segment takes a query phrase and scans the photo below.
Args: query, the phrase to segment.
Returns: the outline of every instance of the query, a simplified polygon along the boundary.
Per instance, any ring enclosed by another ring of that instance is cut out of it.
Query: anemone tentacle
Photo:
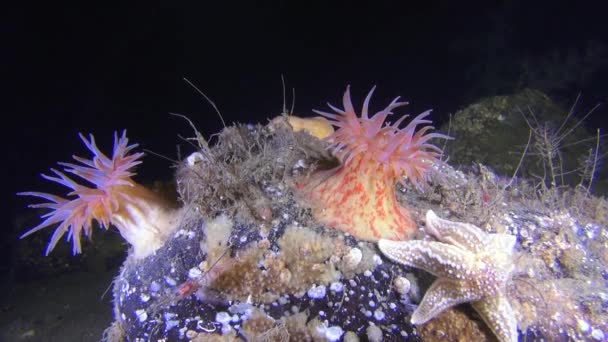
[[[393,114],[393,110],[409,104],[398,97],[394,98],[387,107],[370,116],[369,106],[375,87],[366,95],[359,117],[355,112],[348,86],[343,96],[343,109],[327,104],[335,113],[314,110],[314,112],[328,119],[337,129],[325,139],[328,143],[328,148],[341,162],[341,166],[333,171],[333,175],[327,178],[327,172],[318,174],[322,181],[309,179],[311,186],[304,187],[304,191],[316,208],[315,212],[318,219],[331,226],[349,233],[361,239],[372,240],[388,237],[402,239],[407,238],[416,228],[408,210],[397,203],[394,192],[395,184],[406,180],[418,189],[422,189],[427,182],[433,165],[441,161],[442,150],[428,141],[434,138],[450,139],[446,135],[439,133],[427,133],[433,128],[427,118],[431,113],[430,109],[414,117],[404,128],[399,127],[408,116],[404,115],[392,123],[387,123],[387,118]]]
[[[132,180],[133,168],[141,162],[142,153],[129,153],[139,145],[135,144],[129,145],[125,130],[120,137],[114,133],[114,145],[111,159],[97,147],[93,134],[87,139],[83,134],[79,135],[84,144],[93,155],[91,159],[74,156],[72,158],[81,164],[59,162],[64,172],[51,168],[52,175],[41,174],[44,179],[57,183],[71,190],[63,197],[41,192],[22,192],[17,195],[35,197],[48,201],[31,205],[28,207],[49,209],[50,211],[42,215],[43,221],[20,236],[21,239],[43,229],[58,224],[47,245],[46,256],[52,251],[61,237],[67,233],[67,241],[72,240],[72,250],[74,254],[81,253],[81,234],[91,237],[94,220],[105,230],[112,225],[116,226],[124,238],[135,247],[136,254],[142,256],[159,246],[166,233],[171,217],[166,210],[164,201]],[[89,185],[81,185],[65,173],[74,175],[89,183]]]

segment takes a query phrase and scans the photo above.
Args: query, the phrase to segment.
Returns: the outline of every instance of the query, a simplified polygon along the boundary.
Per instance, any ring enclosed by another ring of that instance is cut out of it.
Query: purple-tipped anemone
[[[125,130],[120,136],[115,132],[112,159],[108,157],[97,148],[93,135],[89,135],[89,141],[80,133],[80,138],[93,155],[91,160],[76,156],[72,157],[82,164],[58,163],[64,167],[64,172],[70,173],[87,181],[91,186],[80,185],[64,173],[52,168],[53,176],[42,174],[43,178],[60,184],[70,189],[66,198],[42,192],[22,192],[17,195],[38,197],[49,201],[32,205],[28,207],[51,209],[48,213],[41,216],[42,222],[22,235],[23,238],[52,225],[58,224],[47,246],[46,256],[52,251],[61,237],[67,232],[67,239],[72,241],[73,254],[81,253],[81,234],[90,237],[92,232],[93,219],[103,228],[108,229],[111,224],[119,229],[122,236],[138,250],[139,241],[148,234],[157,234],[164,228],[165,222],[153,222],[162,211],[165,203],[155,195],[133,181],[131,177],[136,174],[131,170],[141,162],[142,153],[129,154],[138,144],[129,145]]]

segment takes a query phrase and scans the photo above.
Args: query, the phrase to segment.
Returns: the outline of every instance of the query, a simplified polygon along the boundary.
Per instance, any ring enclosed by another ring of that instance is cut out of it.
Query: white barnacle
[[[354,247],[355,248],[351,248],[349,252],[342,259],[343,264],[345,269],[351,271],[349,270],[354,270],[360,263],[362,259],[363,255],[361,249]]]
[[[190,167],[194,166],[199,163],[205,160],[205,159],[202,153],[198,152],[195,152],[191,154],[186,158],[186,164]]]

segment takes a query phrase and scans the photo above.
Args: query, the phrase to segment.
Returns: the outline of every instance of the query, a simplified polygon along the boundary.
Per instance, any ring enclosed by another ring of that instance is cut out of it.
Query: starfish
[[[429,210],[426,215],[426,231],[439,241],[418,240],[396,241],[382,239],[378,241],[379,249],[390,259],[401,264],[422,269],[438,277],[427,291],[418,307],[411,316],[411,323],[417,325],[426,323],[448,308],[463,303],[470,302],[472,306],[501,341],[517,341],[517,323],[506,294],[506,285],[513,269],[512,255],[516,240],[515,236],[506,234],[490,234],[471,224],[450,221],[439,218],[433,211]]]

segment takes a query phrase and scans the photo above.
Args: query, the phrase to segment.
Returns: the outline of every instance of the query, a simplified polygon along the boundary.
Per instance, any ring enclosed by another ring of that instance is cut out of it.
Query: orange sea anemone
[[[428,133],[433,127],[427,125],[416,131],[418,125],[432,123],[426,117],[430,114],[430,110],[418,115],[405,128],[398,128],[407,115],[403,116],[391,124],[385,122],[393,109],[409,104],[396,98],[383,110],[369,117],[368,112],[369,103],[375,87],[368,94],[363,104],[361,118],[356,115],[350,96],[350,87],[347,87],[343,100],[344,109],[340,109],[328,104],[336,113],[314,111],[328,119],[338,129],[326,139],[330,144],[329,148],[341,162],[341,166],[328,172],[320,172],[312,176],[303,191],[314,207],[315,216],[323,223],[364,240],[375,241],[381,238],[397,240],[406,239],[416,228],[409,211],[398,204],[394,193],[396,182],[407,180],[420,190],[428,181],[429,173],[434,165],[440,161],[441,149],[429,143],[430,138],[450,138],[440,133]]]
[[[83,164],[58,163],[64,167],[64,171],[75,175],[90,183],[93,187],[79,184],[58,170],[51,169],[55,176],[41,175],[46,179],[63,185],[73,190],[66,195],[71,198],[65,198],[46,193],[36,192],[22,192],[18,195],[38,197],[50,201],[29,206],[33,208],[46,208],[52,210],[41,216],[43,220],[40,224],[23,234],[22,238],[47,227],[58,224],[46,249],[46,256],[50,253],[62,236],[67,232],[67,239],[72,241],[73,254],[81,253],[81,233],[91,238],[93,219],[103,228],[108,229],[110,225],[116,226],[123,237],[133,246],[136,257],[143,257],[160,246],[166,237],[171,226],[172,214],[167,208],[167,204],[163,199],[132,180],[133,173],[132,168],[141,163],[142,153],[128,154],[137,144],[129,145],[125,130],[119,138],[115,132],[113,153],[111,160],[96,147],[94,138],[91,134],[88,141],[81,133],[80,137],[86,146],[93,154],[92,160],[72,156],[75,160]]]

